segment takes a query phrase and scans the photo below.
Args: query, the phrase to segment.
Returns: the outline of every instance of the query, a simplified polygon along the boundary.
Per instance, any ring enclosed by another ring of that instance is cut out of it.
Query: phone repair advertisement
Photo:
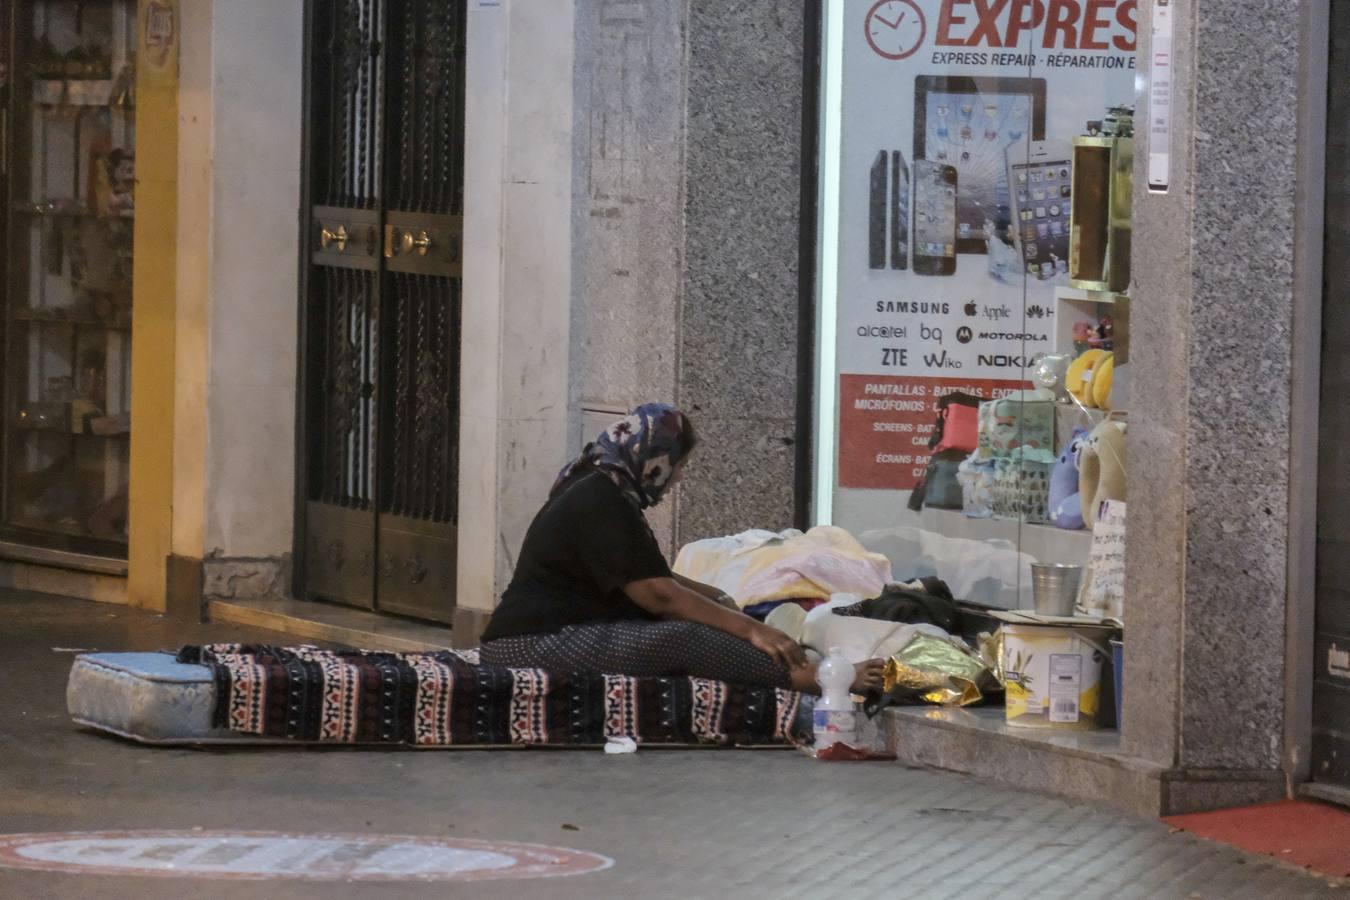
[[[1036,363],[1056,347],[1056,288],[1069,283],[1074,137],[1111,133],[1113,120],[1132,117],[1136,94],[1137,0],[838,0],[829,4],[825,101],[826,120],[835,109],[837,130],[825,129],[825,202],[837,200],[838,228],[823,232],[837,263],[828,271],[834,292],[838,398],[837,488],[841,491],[911,491],[925,472],[938,399],[957,389],[991,399],[1027,388]]]

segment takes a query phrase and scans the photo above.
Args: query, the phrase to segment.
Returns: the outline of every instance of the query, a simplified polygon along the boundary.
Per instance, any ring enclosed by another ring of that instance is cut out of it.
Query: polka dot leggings
[[[518,668],[538,668],[551,671],[620,674],[638,677],[663,676],[691,676],[744,684],[791,688],[790,670],[744,640],[707,625],[681,621],[626,621],[568,627],[557,633],[510,637],[482,644],[479,657],[483,665]]]

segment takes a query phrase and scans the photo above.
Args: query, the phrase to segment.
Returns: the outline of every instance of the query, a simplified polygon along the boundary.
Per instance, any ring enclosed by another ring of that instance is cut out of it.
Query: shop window
[[[1005,609],[1034,609],[1033,567],[1059,582],[1062,613],[1119,618],[1125,489],[1123,467],[1130,395],[1129,314],[1130,206],[1136,76],[1136,4],[976,4],[938,0],[839,0],[826,4],[822,46],[821,191],[815,518],[847,529],[891,559],[896,579],[937,575],[964,601]]]
[[[134,53],[136,4],[130,0],[20,2],[8,6],[5,24],[12,38],[13,58],[0,57],[0,95],[5,101],[0,139],[3,156],[4,332],[4,427],[3,529],[7,539],[112,555],[125,554],[128,482],[134,156]]]

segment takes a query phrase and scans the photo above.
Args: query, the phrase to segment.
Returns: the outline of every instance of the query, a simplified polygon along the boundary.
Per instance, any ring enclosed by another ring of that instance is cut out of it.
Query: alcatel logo
[[[1025,36],[1040,30],[1040,45],[1043,49],[1135,51],[1137,40],[1137,0],[943,0],[934,41],[938,46],[963,47],[1026,48],[1022,43]]]

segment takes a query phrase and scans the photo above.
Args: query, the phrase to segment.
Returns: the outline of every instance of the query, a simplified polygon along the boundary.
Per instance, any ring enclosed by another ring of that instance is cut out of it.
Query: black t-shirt
[[[554,633],[568,626],[612,621],[655,618],[628,599],[622,588],[636,581],[671,576],[671,571],[643,515],[607,475],[591,470],[576,477],[545,504],[528,529],[512,580],[481,639],[485,642],[516,635]]]

